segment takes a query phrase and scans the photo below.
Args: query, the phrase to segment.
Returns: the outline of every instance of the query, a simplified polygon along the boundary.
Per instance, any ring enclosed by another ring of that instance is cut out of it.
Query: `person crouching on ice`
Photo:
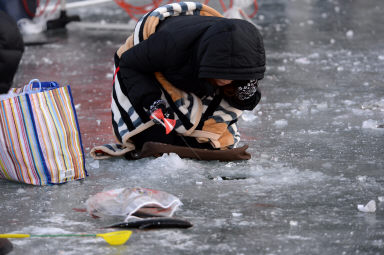
[[[138,152],[146,142],[154,142],[194,148],[216,149],[225,150],[235,148],[240,139],[236,123],[243,110],[252,110],[259,103],[261,95],[257,85],[264,76],[265,70],[265,52],[262,38],[257,28],[251,23],[245,20],[224,18],[220,13],[205,5],[193,2],[181,2],[160,7],[144,16],[137,24],[134,32],[115,54],[115,73],[112,100],[112,113],[114,133],[123,146],[133,145]]]

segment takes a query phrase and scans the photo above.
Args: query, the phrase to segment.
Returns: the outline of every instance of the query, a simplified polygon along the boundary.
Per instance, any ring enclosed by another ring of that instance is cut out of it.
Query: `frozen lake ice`
[[[384,62],[383,37],[384,7],[380,0],[358,1],[273,0],[259,2],[259,11],[253,21],[261,27],[267,54],[267,71],[265,79],[261,82],[262,100],[253,111],[244,113],[239,125],[243,142],[250,145],[251,160],[239,162],[203,162],[179,158],[176,154],[130,162],[123,158],[95,161],[88,155],[91,146],[112,142],[109,106],[113,54],[127,36],[127,32],[84,30],[69,27],[69,31],[45,35],[52,43],[38,46],[27,46],[14,85],[23,84],[33,78],[57,81],[61,84],[71,84],[87,156],[87,168],[89,175],[85,180],[47,187],[34,187],[0,180],[0,232],[40,234],[69,233],[95,233],[108,231],[102,228],[121,219],[114,217],[95,219],[73,208],[85,208],[85,201],[92,195],[104,190],[126,187],[142,187],[163,190],[176,196],[184,203],[174,216],[190,220],[194,227],[184,230],[165,230],[135,231],[126,245],[118,247],[108,246],[102,239],[88,238],[47,238],[11,239],[15,250],[10,254],[140,254],[156,252],[160,254],[384,254],[384,248],[384,113]],[[97,10],[96,14],[82,10],[79,14],[90,20],[107,20],[117,14],[119,21],[124,20],[123,11],[112,7],[105,12]],[[357,205],[367,205],[373,199],[376,204],[376,212],[361,212]]]

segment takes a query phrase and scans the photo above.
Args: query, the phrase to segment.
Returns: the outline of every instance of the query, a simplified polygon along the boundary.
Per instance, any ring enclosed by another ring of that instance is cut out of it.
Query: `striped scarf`
[[[242,111],[230,106],[225,100],[217,100],[218,95],[206,97],[202,100],[192,93],[187,93],[173,86],[160,72],[156,72],[155,76],[162,87],[162,99],[167,103],[167,107],[171,107],[176,112],[175,116],[176,122],[175,130],[179,135],[195,137],[200,142],[210,142],[214,148],[224,149],[235,148],[240,140],[240,135],[237,128],[236,121],[242,113]],[[114,134],[121,144],[111,144],[94,147],[91,151],[91,155],[96,159],[108,158],[111,156],[120,156],[135,149],[134,145],[130,140],[131,137],[154,125],[153,121],[144,122],[139,116],[128,98],[124,94],[121,89],[121,85],[117,75],[118,67],[115,65],[115,74],[111,108],[113,125],[118,127],[118,131]],[[148,13],[141,18],[136,25],[134,32],[117,51],[117,56],[120,57],[123,53],[147,38],[154,33],[159,22],[171,16],[188,15],[215,16],[222,17],[221,14],[212,8],[200,3],[194,2],[181,2],[162,6]],[[131,121],[128,123],[124,121],[122,116],[128,117]],[[202,123],[200,123],[204,115],[206,120]],[[212,104],[216,105],[212,111]]]

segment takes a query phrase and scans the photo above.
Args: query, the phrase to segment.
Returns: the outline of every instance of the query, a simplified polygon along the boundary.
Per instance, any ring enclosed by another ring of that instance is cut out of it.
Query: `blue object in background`
[[[24,6],[23,4],[23,0],[0,0],[0,10],[2,10],[12,17],[16,21],[17,21],[23,18],[33,18],[33,16],[30,16],[28,12],[26,11]],[[29,12],[34,14],[36,11],[37,5],[37,1],[35,0],[24,0],[25,3],[29,9]]]

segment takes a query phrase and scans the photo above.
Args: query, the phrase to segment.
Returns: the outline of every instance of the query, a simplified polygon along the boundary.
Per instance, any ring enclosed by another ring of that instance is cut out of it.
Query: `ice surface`
[[[271,0],[259,2],[259,12],[252,21],[261,26],[267,55],[267,71],[260,85],[262,96],[259,106],[253,111],[246,112],[238,122],[243,144],[248,144],[252,159],[245,162],[203,162],[181,158],[172,154],[156,158],[128,161],[122,158],[98,161],[99,166],[87,155],[86,164],[89,176],[85,180],[46,187],[33,187],[0,180],[0,227],[3,232],[97,233],[106,230],[102,228],[120,219],[93,219],[83,211],[87,198],[101,191],[125,187],[143,187],[163,190],[179,197],[184,205],[174,216],[190,220],[194,226],[186,230],[136,231],[126,245],[117,248],[107,245],[102,239],[86,238],[73,238],[12,240],[15,247],[12,255],[73,254],[151,254],[154,250],[159,254],[382,254],[384,247],[384,207],[379,198],[384,195],[384,146],[383,133],[377,125],[384,124],[383,47],[384,27],[379,25],[384,22],[382,0],[354,1]],[[33,78],[52,80],[71,85],[86,151],[96,145],[114,142],[110,122],[111,75],[113,71],[113,54],[127,37],[128,32],[79,30],[69,27],[65,33],[48,35],[52,43],[26,47],[14,84],[23,84]],[[79,14],[84,21],[128,22],[128,16],[112,2],[101,7],[72,10],[68,14]],[[375,198],[379,201],[375,213],[362,213],[355,207]],[[214,5],[220,9],[220,1],[209,1]],[[353,31],[353,37],[347,37],[348,31]],[[235,218],[233,213],[242,215]]]

